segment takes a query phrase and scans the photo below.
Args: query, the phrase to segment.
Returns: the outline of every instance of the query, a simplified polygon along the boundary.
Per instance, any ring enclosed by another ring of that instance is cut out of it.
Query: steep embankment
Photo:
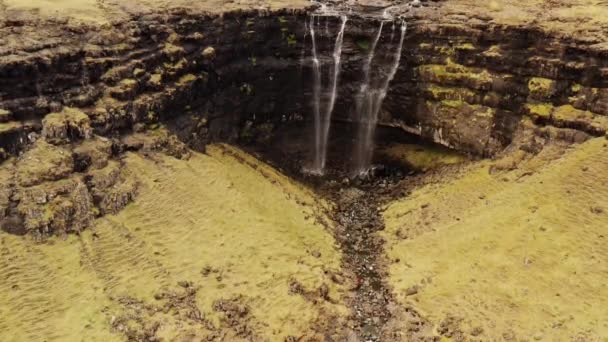
[[[606,283],[608,269],[604,261],[608,252],[605,241],[607,236],[608,179],[604,171],[608,165],[608,140],[597,138],[583,144],[569,147],[557,144],[548,145],[536,156],[519,150],[495,161],[482,161],[468,166],[455,176],[438,175],[435,181],[414,191],[409,197],[390,204],[384,214],[387,229],[384,234],[390,267],[389,283],[394,287],[396,296],[403,305],[412,305],[434,324],[439,334],[460,340],[469,338],[518,340],[525,337],[533,337],[538,340],[568,340],[597,341],[608,334],[606,321],[608,290]]]
[[[340,325],[348,311],[340,302],[350,281],[340,274],[340,254],[328,230],[333,226],[324,215],[326,204],[317,200],[309,191],[237,149],[225,146],[211,146],[208,155],[194,154],[187,162],[157,153],[150,153],[147,158],[135,153],[128,154],[124,162],[127,170],[136,174],[140,183],[138,200],[118,215],[99,219],[94,229],[66,239],[53,238],[43,244],[35,244],[29,239],[5,234],[1,237],[0,290],[0,336],[3,341],[32,340],[73,340],[85,336],[90,340],[152,339],[159,336],[168,340],[205,338],[231,340],[284,340],[290,336],[320,339],[345,331]]]

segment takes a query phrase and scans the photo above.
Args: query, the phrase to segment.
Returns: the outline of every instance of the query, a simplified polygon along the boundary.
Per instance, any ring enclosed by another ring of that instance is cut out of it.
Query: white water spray
[[[358,97],[357,112],[359,123],[358,139],[355,148],[355,174],[360,175],[365,174],[370,170],[374,146],[374,136],[379,115],[383,102],[386,97],[390,83],[394,78],[399,67],[405,35],[407,27],[405,22],[401,22],[401,37],[388,73],[384,74],[380,73],[376,88],[372,86],[373,81],[369,74],[373,57],[374,51],[370,52],[365,70],[366,75]],[[382,24],[376,40],[379,40],[382,29]],[[373,47],[375,51],[376,41]]]

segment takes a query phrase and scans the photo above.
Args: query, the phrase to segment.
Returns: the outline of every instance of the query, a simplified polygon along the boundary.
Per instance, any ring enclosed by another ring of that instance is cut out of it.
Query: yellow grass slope
[[[444,335],[480,338],[484,340],[512,340],[531,339],[551,341],[605,341],[608,334],[608,179],[608,148],[605,138],[598,138],[567,150],[551,145],[534,158],[524,158],[520,152],[494,163],[486,161],[474,164],[459,177],[423,187],[409,197],[389,205],[385,213],[388,257],[394,261],[390,267],[390,280],[400,301],[412,305],[429,318]],[[504,170],[490,174],[492,165]]]
[[[179,0],[107,0],[103,1],[95,0],[2,0],[0,4],[0,8],[4,5],[9,15],[16,12],[27,11],[32,12],[32,19],[36,18],[41,19],[56,18],[67,19],[74,23],[97,24],[108,24],[116,21],[129,19],[133,15],[164,11],[174,9],[186,9],[191,11],[217,13],[239,10],[256,9],[267,9],[271,10],[284,9],[301,9],[310,6],[310,2],[306,0],[238,0],[234,1],[220,0],[207,0],[201,1]]]
[[[220,300],[234,300],[250,309],[242,317],[248,331],[258,340],[282,341],[287,335],[312,337],[311,323],[345,315],[347,309],[337,303],[344,289],[330,280],[332,273],[339,269],[340,256],[329,231],[317,221],[326,220],[320,212],[326,204],[316,200],[312,193],[241,151],[227,146],[211,146],[208,155],[195,154],[188,162],[155,153],[149,159],[132,153],[126,159],[128,170],[137,175],[141,185],[136,201],[119,214],[101,219],[94,230],[87,231],[81,236],[40,244],[5,234],[0,235],[3,258],[0,264],[0,341],[83,340],[122,340],[124,336],[110,329],[112,323],[124,318],[127,325],[142,324],[138,319],[160,322],[156,333],[168,340],[199,338],[220,326],[221,336],[230,340],[240,340],[238,328],[227,323],[228,316],[213,307]],[[196,288],[195,304],[207,322],[204,329],[190,324],[191,320],[169,312],[143,313],[145,307],[159,302],[159,295],[179,288],[186,281]],[[298,283],[307,296],[290,293],[290,284]]]

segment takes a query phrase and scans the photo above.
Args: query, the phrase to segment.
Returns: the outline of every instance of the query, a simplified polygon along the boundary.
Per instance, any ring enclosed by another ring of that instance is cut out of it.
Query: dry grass
[[[238,0],[234,1],[218,0],[191,1],[187,0],[108,0],[101,2],[97,0],[3,0],[8,14],[17,11],[31,11],[35,17],[44,18],[55,18],[68,19],[73,22],[77,22],[89,24],[106,24],[117,20],[126,19],[135,14],[142,14],[182,8],[200,12],[218,13],[241,9],[267,9],[274,10],[284,8],[291,8],[296,9],[310,6],[310,2],[306,0]]]
[[[131,153],[126,160],[128,169],[138,175],[141,185],[138,199],[118,215],[105,217],[98,222],[94,235],[90,229],[79,238],[72,236],[66,240],[56,239],[46,244],[35,244],[22,238],[0,233],[2,255],[0,270],[0,341],[65,340],[118,340],[121,336],[110,333],[110,320],[123,314],[124,308],[113,299],[128,297],[154,303],[154,296],[164,288],[171,288],[181,281],[189,281],[198,288],[196,302],[203,315],[217,326],[223,316],[211,309],[215,300],[242,297],[241,301],[251,307],[256,334],[264,339],[281,340],[288,335],[300,336],[311,332],[310,324],[322,314],[345,315],[346,307],[321,300],[317,305],[299,295],[289,293],[289,282],[296,279],[306,290],[315,291],[323,284],[329,285],[329,297],[338,302],[344,289],[332,283],[325,271],[339,270],[340,255],[327,228],[315,221],[313,212],[319,213],[325,204],[317,201],[312,193],[241,151],[225,146],[211,146],[208,155],[194,154],[188,162],[157,154],[150,160]],[[180,326],[173,320],[163,320],[158,333],[172,341],[189,326]],[[203,275],[204,268],[213,269],[209,275]]]
[[[458,164],[467,160],[467,157],[455,151],[439,145],[425,146],[413,144],[403,144],[395,143],[380,149],[378,152],[386,158],[398,162],[405,163],[417,170],[425,171],[448,165]]]
[[[608,265],[605,261],[608,256],[608,192],[608,149],[605,138],[598,138],[570,149],[551,146],[535,157],[516,154],[494,163],[486,161],[474,164],[459,177],[423,187],[407,198],[390,205],[385,213],[388,258],[394,261],[390,268],[390,283],[394,286],[399,301],[413,305],[437,325],[447,317],[461,319],[460,328],[465,334],[480,326],[483,330],[482,339],[493,340],[535,338],[551,341],[573,340],[600,341],[608,335]],[[417,288],[419,293],[412,295],[412,288]]]
[[[606,30],[608,26],[608,3],[604,0],[497,0],[486,1],[470,0],[450,0],[443,3],[437,15],[444,17],[454,15],[464,15],[469,18],[481,18],[488,19],[498,24],[505,25],[533,25],[567,37],[571,37],[605,40]]]

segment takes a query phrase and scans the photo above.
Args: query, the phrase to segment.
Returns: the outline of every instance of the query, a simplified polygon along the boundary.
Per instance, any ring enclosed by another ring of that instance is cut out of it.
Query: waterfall
[[[359,164],[362,157],[362,152],[365,148],[365,141],[361,137],[365,136],[368,129],[369,123],[368,118],[371,111],[372,101],[371,93],[368,92],[371,80],[370,71],[371,73],[371,67],[375,54],[376,47],[381,37],[384,24],[382,20],[377,34],[370,48],[369,54],[363,68],[364,79],[360,87],[359,92],[356,98],[356,119],[359,123],[358,138],[355,143],[355,158],[357,165],[357,169],[359,168]]]
[[[383,74],[380,68],[378,78],[375,83],[370,74],[371,67],[377,43],[380,38],[382,31],[382,23],[364,67],[364,80],[357,98],[356,114],[359,121],[359,127],[357,139],[355,146],[355,173],[358,175],[363,175],[367,173],[371,166],[374,144],[374,136],[379,114],[384,100],[387,94],[390,83],[394,78],[400,63],[403,45],[407,26],[405,22],[401,22],[401,37],[390,67],[387,73]]]
[[[341,25],[335,42],[333,54],[333,65],[330,72],[329,79],[329,87],[327,92],[322,92],[322,79],[321,70],[316,41],[314,16],[311,20],[310,31],[312,42],[313,82],[313,104],[315,137],[315,143],[314,158],[311,172],[318,174],[323,174],[325,167],[327,156],[327,146],[331,121],[331,117],[336,103],[341,63],[342,48],[345,29],[348,18],[345,16],[341,16]],[[325,110],[321,112],[321,97],[325,95],[328,99],[324,102],[325,106]]]
[[[311,17],[310,30],[312,45],[313,78],[313,115],[314,113],[315,145],[313,167],[313,171],[321,172],[323,163],[321,159],[322,155],[321,148],[322,148],[321,137],[322,126],[320,108],[321,86],[322,88],[320,65],[317,53],[315,29],[315,16]]]

